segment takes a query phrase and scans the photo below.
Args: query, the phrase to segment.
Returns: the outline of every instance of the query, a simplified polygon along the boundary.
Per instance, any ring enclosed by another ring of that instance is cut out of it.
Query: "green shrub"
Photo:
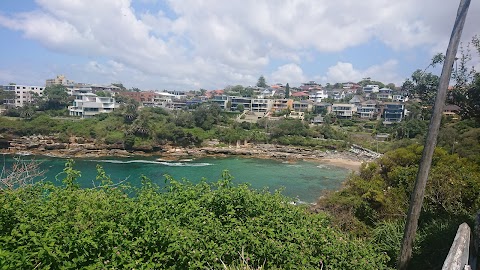
[[[0,268],[5,269],[81,269],[125,268],[172,269],[219,269],[226,265],[236,265],[241,254],[252,268],[263,266],[268,269],[320,269],[386,269],[387,256],[377,252],[374,245],[354,239],[332,228],[326,216],[322,214],[309,214],[305,208],[291,205],[288,199],[278,193],[272,194],[253,190],[246,184],[233,187],[229,173],[224,173],[222,179],[213,184],[202,182],[196,185],[167,177],[168,184],[165,189],[160,189],[148,179],[142,179],[143,186],[136,190],[113,183],[102,169],[98,167],[97,188],[87,189],[78,189],[74,181],[79,172],[72,169],[70,163],[65,170],[67,187],[58,187],[44,182],[0,194]]]

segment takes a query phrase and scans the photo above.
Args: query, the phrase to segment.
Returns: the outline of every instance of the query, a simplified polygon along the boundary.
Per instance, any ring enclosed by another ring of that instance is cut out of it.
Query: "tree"
[[[215,103],[207,104],[206,102],[205,104],[201,104],[196,110],[194,114],[194,119],[196,126],[201,128],[205,130],[209,130],[210,129],[216,124],[220,122],[220,116],[221,109],[219,105]]]
[[[243,114],[244,109],[245,109],[243,104],[239,104],[238,106],[237,104],[237,111],[242,112]]]
[[[127,90],[125,86],[121,83],[112,83],[113,86],[119,87],[122,91],[126,91]]]
[[[63,109],[68,106],[68,97],[67,89],[65,86],[57,84],[58,85],[54,85],[46,87],[43,94],[44,98],[44,101],[42,105],[41,103],[41,108],[45,110],[56,110]]]
[[[35,112],[35,108],[31,105],[30,105],[27,104],[22,107],[21,107],[19,111],[20,111],[20,117],[26,119],[30,119],[34,116]]]
[[[240,95],[244,97],[252,97],[254,95],[254,91],[251,87],[247,87],[240,91]]]
[[[0,105],[1,105],[6,101],[4,100],[14,99],[15,95],[15,92],[13,91],[8,91],[1,89],[0,90]]]
[[[137,88],[138,87],[134,87],[130,89],[130,91],[135,92],[141,92],[141,89]]]
[[[263,87],[263,88],[267,87],[266,81],[264,76],[262,75],[261,75],[258,80],[256,85],[259,87]]]
[[[396,86],[394,83],[390,83],[385,86],[390,89],[395,90]]]
[[[461,47],[461,55],[459,65],[455,64],[455,69],[453,75],[456,83],[454,89],[451,93],[453,103],[459,106],[461,109],[460,113],[463,118],[470,119],[474,119],[480,123],[480,73],[476,72],[473,66],[468,69],[468,62],[472,59],[469,48],[470,44],[474,46],[474,47],[480,57],[480,40],[478,36],[474,36],[471,42],[467,45],[467,49],[465,50]]]
[[[480,74],[477,72],[475,82],[471,85],[465,90],[457,89],[453,92],[453,99],[454,103],[458,105],[461,108],[460,113],[462,118],[469,119],[474,119],[480,123]]]
[[[289,83],[287,83],[285,89],[285,98],[289,98],[290,96],[290,88]]]

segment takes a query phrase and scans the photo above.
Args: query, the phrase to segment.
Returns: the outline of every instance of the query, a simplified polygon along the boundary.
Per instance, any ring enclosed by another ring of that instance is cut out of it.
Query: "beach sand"
[[[357,160],[353,160],[345,158],[326,158],[322,159],[319,159],[320,162],[325,163],[344,168],[348,169],[354,172],[359,172],[360,170],[361,164],[364,162]]]

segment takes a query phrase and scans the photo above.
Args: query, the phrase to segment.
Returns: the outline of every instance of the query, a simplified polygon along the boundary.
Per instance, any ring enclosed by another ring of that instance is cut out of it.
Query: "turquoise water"
[[[267,187],[272,191],[283,188],[284,195],[309,203],[315,202],[324,189],[331,190],[339,189],[349,173],[349,170],[316,162],[299,161],[294,163],[287,163],[275,160],[233,157],[225,158],[204,158],[192,160],[176,161],[161,161],[155,158],[143,157],[134,157],[130,158],[75,159],[75,168],[83,173],[78,183],[83,187],[92,187],[96,174],[96,165],[100,164],[115,183],[125,179],[133,185],[140,186],[140,178],[142,174],[148,177],[161,186],[164,185],[165,174],[171,175],[178,180],[185,178],[194,183],[199,182],[203,177],[210,181],[215,181],[220,179],[223,170],[228,170],[234,178],[233,183],[250,183],[253,188],[260,189]],[[58,158],[25,156],[24,160],[34,159],[41,162],[41,168],[47,171],[45,175],[46,180],[55,182],[55,176],[63,170],[66,159]],[[7,168],[12,164],[13,156],[4,155],[2,162]],[[59,179],[63,179],[60,174]]]

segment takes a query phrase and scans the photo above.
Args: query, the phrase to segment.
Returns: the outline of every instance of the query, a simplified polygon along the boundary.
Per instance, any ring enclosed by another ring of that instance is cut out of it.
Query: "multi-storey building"
[[[368,95],[372,93],[378,93],[379,91],[379,86],[377,85],[365,85],[367,86],[363,87],[363,92]]]
[[[373,100],[368,100],[366,101],[361,103],[358,109],[358,114],[360,117],[361,118],[368,119],[372,119],[376,116],[378,112],[377,101]]]
[[[113,111],[118,108],[118,104],[115,103],[115,99],[110,97],[100,97],[90,92],[92,90],[83,89],[74,91],[73,95],[75,98],[73,105],[68,107],[70,116],[74,116],[84,118],[90,118],[98,114],[103,113],[109,113]]]
[[[389,103],[385,103],[384,106],[383,113],[384,121],[387,122],[401,122],[405,115],[405,105],[400,103],[395,103],[391,102]]]
[[[357,107],[353,104],[333,104],[332,107],[332,113],[336,114],[338,118],[351,118],[355,115],[357,111]]]
[[[392,97],[393,90],[392,90],[388,88],[381,88],[376,95],[376,98],[379,100],[392,100],[393,96]]]
[[[271,109],[273,105],[273,100],[271,99],[252,99],[251,102],[251,111],[253,112],[257,112],[266,113],[271,110]]]
[[[291,110],[293,105],[293,100],[289,99],[274,99],[272,105],[272,111],[278,111],[287,110]]]
[[[10,95],[14,98],[3,101],[5,103],[12,106],[21,107],[28,103],[32,102],[38,97],[42,97],[45,87],[41,86],[14,85],[5,85],[3,87],[4,91],[10,91],[15,94]]]
[[[66,79],[67,78],[63,75],[57,75],[56,78],[52,79],[47,79],[46,82],[46,87],[54,85],[62,85],[66,86],[70,85],[74,85],[75,83],[74,81]]]
[[[303,100],[299,101],[293,101],[292,108],[293,111],[296,112],[308,112],[312,111],[313,107],[313,102],[309,100]]]
[[[323,90],[318,90],[314,91],[311,91],[309,95],[309,100],[318,103],[325,101],[323,100],[328,98],[328,94]]]
[[[237,110],[238,106],[241,105],[242,105],[244,110],[248,110],[248,112],[251,108],[251,98],[247,97],[241,97],[234,96],[230,97],[231,106],[230,109],[233,111]]]

